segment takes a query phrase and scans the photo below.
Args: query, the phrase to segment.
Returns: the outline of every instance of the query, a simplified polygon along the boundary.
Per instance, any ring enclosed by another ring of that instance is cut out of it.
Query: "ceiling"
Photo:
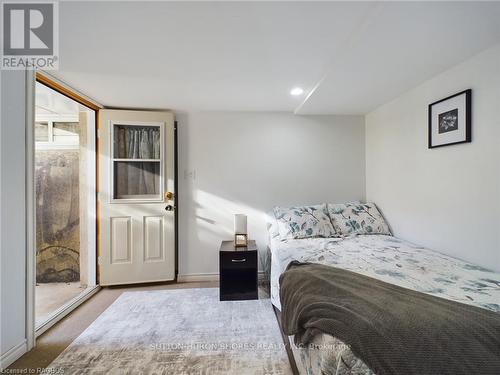
[[[52,74],[105,106],[145,108],[167,108],[180,111],[199,110],[289,111],[299,114],[364,114],[435,75],[500,41],[500,3],[496,2],[383,2],[183,2],[60,2],[60,69]],[[305,89],[304,94],[295,98],[288,93],[296,85]]]

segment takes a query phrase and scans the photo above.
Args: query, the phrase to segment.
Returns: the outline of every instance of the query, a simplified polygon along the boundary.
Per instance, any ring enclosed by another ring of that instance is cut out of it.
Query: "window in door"
[[[111,128],[112,152],[112,198],[113,202],[128,201],[162,201],[163,183],[162,141],[163,137],[162,124],[126,123],[113,123]]]

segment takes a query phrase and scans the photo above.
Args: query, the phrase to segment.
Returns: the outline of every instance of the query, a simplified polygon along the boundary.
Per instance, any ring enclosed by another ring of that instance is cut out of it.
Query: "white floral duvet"
[[[271,300],[276,307],[281,309],[279,298],[279,277],[292,260],[325,264],[349,270],[417,291],[495,311],[500,313],[500,273],[442,254],[391,236],[381,235],[360,235],[343,239],[328,238],[301,239],[282,241],[273,238],[270,245],[271,253]],[[349,348],[339,340],[329,335],[320,335],[313,341],[318,349],[308,348],[293,350],[301,363],[297,364],[302,373],[313,374],[371,374],[370,370],[360,359],[353,355]]]

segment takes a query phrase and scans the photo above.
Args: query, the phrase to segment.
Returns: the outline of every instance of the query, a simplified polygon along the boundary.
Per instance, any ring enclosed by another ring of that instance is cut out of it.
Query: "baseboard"
[[[219,281],[219,274],[217,273],[203,273],[205,274],[199,273],[201,274],[190,274],[180,275],[182,274],[177,275],[177,282],[202,282]],[[262,270],[258,272],[258,277],[259,281],[264,280],[265,278],[265,274]]]
[[[27,352],[27,341],[25,338],[21,343],[15,346],[9,350],[5,353],[1,355],[0,360],[0,371],[3,371],[5,369]]]
[[[217,273],[208,273],[204,274],[189,274],[183,275],[179,274],[177,277],[177,281],[180,282],[204,282],[215,281],[219,281],[219,274]]]

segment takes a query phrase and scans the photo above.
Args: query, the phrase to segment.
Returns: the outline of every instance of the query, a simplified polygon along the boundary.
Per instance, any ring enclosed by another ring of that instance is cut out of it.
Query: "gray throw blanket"
[[[280,296],[282,307],[282,324],[285,335],[295,335],[295,344],[307,344],[317,333],[326,333],[336,337],[349,346],[355,355],[377,374],[417,375],[460,374],[500,374],[500,314],[486,310],[407,289],[353,272],[324,265],[292,262],[280,278]]]

